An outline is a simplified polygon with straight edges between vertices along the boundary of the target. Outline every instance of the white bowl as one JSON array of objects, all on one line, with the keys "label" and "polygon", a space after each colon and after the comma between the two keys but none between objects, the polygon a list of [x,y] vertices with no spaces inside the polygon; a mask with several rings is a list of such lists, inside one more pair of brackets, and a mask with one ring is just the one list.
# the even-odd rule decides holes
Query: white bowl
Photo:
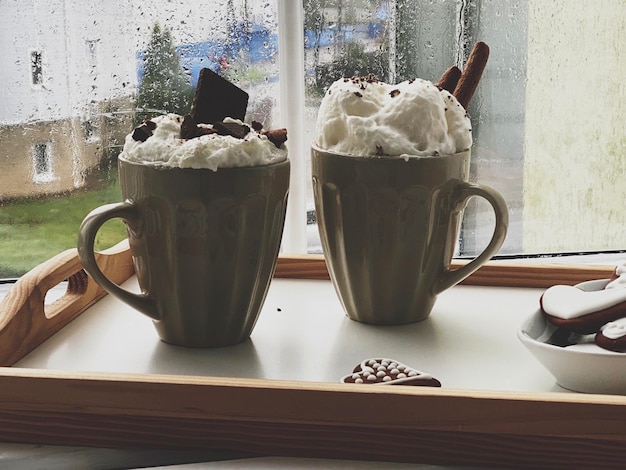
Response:
[{"label": "white bowl", "polygon": [[[556,379],[557,383],[566,389],[578,392],[604,394],[626,394],[626,353],[617,353],[602,349],[593,343],[593,335],[583,338],[584,343],[570,346],[562,346],[554,344],[554,334],[558,329],[546,320],[539,308],[522,326],[518,333],[518,337],[528,349]],[[603,289],[609,280],[587,281],[576,286],[586,291]]]}]

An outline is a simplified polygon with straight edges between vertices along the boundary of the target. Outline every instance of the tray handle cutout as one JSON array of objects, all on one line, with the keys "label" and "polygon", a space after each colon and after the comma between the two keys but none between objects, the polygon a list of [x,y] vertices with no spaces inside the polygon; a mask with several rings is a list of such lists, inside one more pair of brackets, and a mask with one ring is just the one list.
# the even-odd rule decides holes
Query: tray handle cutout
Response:
[{"label": "tray handle cutout", "polygon": [[[11,366],[77,317],[106,294],[84,271],[78,258],[77,249],[73,248],[62,252],[32,269],[16,281],[0,304],[0,366]],[[112,247],[96,254],[97,261],[102,270],[115,282],[122,283],[134,273],[128,242],[125,240]],[[46,296],[49,290],[67,280],[67,287],[63,295],[50,304],[46,304]]]}]

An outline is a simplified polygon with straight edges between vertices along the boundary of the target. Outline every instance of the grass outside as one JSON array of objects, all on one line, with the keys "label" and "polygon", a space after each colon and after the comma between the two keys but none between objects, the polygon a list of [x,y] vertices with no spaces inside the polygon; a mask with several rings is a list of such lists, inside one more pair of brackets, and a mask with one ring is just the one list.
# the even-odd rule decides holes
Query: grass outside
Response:
[{"label": "grass outside", "polygon": [[[93,209],[104,204],[121,200],[121,193],[117,177],[117,173],[114,171],[103,176],[106,183],[98,189],[87,191],[78,191],[70,194],[55,196],[45,199],[22,199],[0,205],[0,278],[18,277],[42,262],[67,249],[76,247],[78,229],[85,216]],[[105,223],[99,232],[96,241],[96,249],[101,250],[112,246],[126,237],[124,224],[119,220],[112,220]]]}]

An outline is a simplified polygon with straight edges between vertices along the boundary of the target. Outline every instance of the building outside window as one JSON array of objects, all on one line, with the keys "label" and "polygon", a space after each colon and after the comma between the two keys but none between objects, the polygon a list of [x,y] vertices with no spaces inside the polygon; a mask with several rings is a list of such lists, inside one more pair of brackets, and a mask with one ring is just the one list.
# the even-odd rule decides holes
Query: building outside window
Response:
[{"label": "building outside window", "polygon": [[[104,2],[92,0],[51,0],[44,6],[34,0],[0,3],[0,83],[5,91],[0,98],[0,227],[9,237],[0,241],[0,278],[18,274],[75,243],[75,228],[90,208],[120,198],[115,164],[126,134],[135,126],[147,51],[156,26],[172,45],[189,88],[194,86],[200,68],[209,66],[251,94],[246,120],[261,120],[267,127],[288,127],[290,138],[287,143],[294,167],[302,169],[302,180],[291,185],[290,204],[298,206],[285,231],[286,240],[305,226],[306,240],[293,244],[302,252],[320,252],[310,186],[309,155],[318,105],[326,87],[338,77],[372,73],[391,83],[418,76],[435,82],[450,65],[463,67],[473,44],[480,39],[490,45],[491,55],[478,90],[468,110],[473,125],[472,179],[491,185],[504,195],[511,214],[511,226],[500,256],[624,251],[626,245],[623,174],[626,170],[626,104],[623,80],[626,68],[626,2],[616,0],[549,2],[538,0],[302,0],[303,19],[294,17],[294,8],[281,18],[281,1],[228,0],[189,2],[170,0]],[[68,228],[65,244],[48,244],[49,251],[27,260],[11,258],[11,253],[27,253],[37,239],[20,238],[24,246],[16,247],[7,241],[19,227],[8,214],[25,201],[40,201],[44,195],[51,205],[69,198],[76,209],[75,226]],[[485,203],[472,202],[465,213],[458,256],[471,256],[482,249],[491,233],[493,215]],[[54,143],[54,177],[46,186],[34,182],[33,173],[50,174],[52,167],[45,167],[51,147],[38,147],[42,141]],[[147,110],[156,114],[172,110],[161,100]],[[24,48],[30,52],[28,68],[31,83],[25,82]],[[43,86],[45,78],[45,94],[31,92],[33,86]],[[303,79],[302,97],[293,83]],[[164,96],[171,87],[164,85],[155,92]],[[116,228],[111,234],[123,238],[124,230]],[[19,29],[10,26],[18,22],[29,26]],[[20,213],[28,214],[28,206],[20,206]],[[289,114],[295,105],[302,114]],[[46,44],[45,57],[38,44]]]}]

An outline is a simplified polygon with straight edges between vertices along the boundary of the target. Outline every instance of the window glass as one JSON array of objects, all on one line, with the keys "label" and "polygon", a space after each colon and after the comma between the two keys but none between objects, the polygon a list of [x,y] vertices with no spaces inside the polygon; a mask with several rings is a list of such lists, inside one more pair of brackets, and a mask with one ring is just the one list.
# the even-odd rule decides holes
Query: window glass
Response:
[{"label": "window glass", "polygon": [[[483,40],[492,48],[489,63],[469,110],[473,122],[472,177],[499,190],[506,198],[512,221],[502,254],[621,249],[626,247],[623,175],[626,168],[626,138],[622,127],[626,117],[623,77],[626,71],[626,2],[613,0],[553,2],[537,0],[303,0],[304,122],[282,122],[279,105],[281,83],[278,76],[278,2],[242,0],[183,1],[179,0],[119,0],[108,2],[92,0],[10,0],[0,4],[0,278],[19,275],[62,250],[75,246],[77,229],[84,215],[95,206],[120,199],[115,163],[125,136],[140,120],[162,112],[186,110],[200,68],[208,66],[250,92],[248,119],[291,129],[303,124],[304,148],[290,148],[290,155],[307,163],[318,105],[326,87],[336,78],[370,72],[391,83],[417,76],[435,81],[451,65],[463,66],[474,41]],[[465,211],[458,256],[470,256],[482,249],[491,233],[492,215],[488,205],[473,200]],[[320,252],[309,177],[300,185],[292,185],[291,191],[305,191],[308,252]],[[126,236],[121,221],[111,221],[101,231],[98,248],[109,246]]]},{"label": "window glass", "polygon": [[[371,71],[392,83],[417,76],[436,81],[447,67],[455,64],[462,68],[475,41],[483,40],[490,46],[491,55],[477,92],[468,109],[473,126],[472,179],[496,188],[506,199],[512,221],[501,254],[619,250],[626,248],[626,213],[621,202],[626,198],[621,180],[626,168],[626,107],[623,79],[626,69],[626,2],[614,1],[587,2],[583,0],[549,2],[534,0],[419,1],[415,0],[305,0],[306,73],[308,122],[313,122],[323,88],[340,76]],[[474,199],[467,207],[460,236],[459,256],[471,256],[481,251],[492,234],[493,214],[487,203]],[[315,231],[311,229],[309,250],[321,251]],[[309,126],[310,139],[314,139],[313,128]]]},{"label": "window glass", "polygon": [[[137,122],[163,112],[188,112],[190,98],[201,67],[209,67],[233,81],[250,93],[248,120],[262,121],[267,129],[278,120],[278,51],[276,1],[216,0],[198,2],[161,0],[146,2],[134,0],[100,1],[92,0],[0,1],[0,182],[0,278],[15,277],[65,249],[75,247],[78,228],[85,215],[99,205],[120,200],[121,194],[117,181],[116,162],[125,138]],[[125,238],[125,230],[121,221],[110,221],[101,230],[96,245],[101,250]]]}]

